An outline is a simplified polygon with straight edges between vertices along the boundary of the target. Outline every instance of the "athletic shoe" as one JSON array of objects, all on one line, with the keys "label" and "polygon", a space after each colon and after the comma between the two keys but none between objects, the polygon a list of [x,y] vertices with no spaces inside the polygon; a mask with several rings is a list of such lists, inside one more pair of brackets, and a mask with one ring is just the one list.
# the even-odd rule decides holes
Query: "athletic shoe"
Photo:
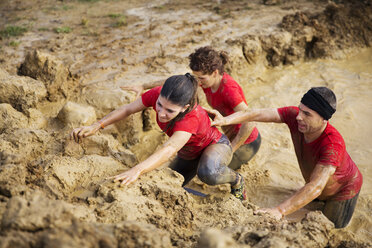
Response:
[{"label": "athletic shoe", "polygon": [[243,175],[239,174],[240,178],[240,181],[239,186],[232,186],[231,189],[231,194],[232,194],[238,199],[242,201],[247,199],[244,180]]}]

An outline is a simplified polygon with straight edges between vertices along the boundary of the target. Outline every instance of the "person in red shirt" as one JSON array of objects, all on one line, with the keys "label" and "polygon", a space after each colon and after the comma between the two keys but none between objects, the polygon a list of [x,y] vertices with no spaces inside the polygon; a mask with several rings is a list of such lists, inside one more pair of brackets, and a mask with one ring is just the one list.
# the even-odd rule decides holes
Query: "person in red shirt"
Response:
[{"label": "person in red shirt", "polygon": [[325,202],[324,207],[322,210],[325,216],[334,223],[336,228],[343,228],[348,224],[354,211],[363,180],[362,175],[346,150],[345,143],[341,135],[328,121],[332,116],[336,110],[336,96],[331,90],[325,87],[313,87],[302,98],[299,107],[286,107],[275,109],[259,109],[247,111],[242,111],[223,118],[218,118],[213,121],[212,125],[228,125],[250,121],[285,123],[289,127],[297,158],[301,171],[306,183],[303,187],[288,199],[274,208],[260,209],[256,213],[262,212],[270,214],[279,219],[301,208],[315,199],[318,199]]},{"label": "person in red shirt", "polygon": [[[218,111],[223,116],[227,116],[238,111],[248,110],[247,103],[241,86],[229,75],[225,71],[224,67],[228,60],[227,53],[223,51],[219,52],[208,46],[199,48],[193,53],[189,55],[189,66],[194,74],[198,79],[201,86],[206,96],[208,104],[214,109]],[[248,163],[258,151],[261,143],[261,137],[256,127],[249,123],[242,123],[244,124],[230,125],[222,127],[224,134],[228,137],[231,142],[234,154],[231,163],[230,161],[229,167],[235,170],[239,169],[242,165]]]},{"label": "person in red shirt", "polygon": [[[229,75],[224,70],[225,65],[228,61],[227,53],[223,51],[219,52],[208,46],[196,49],[195,52],[189,55],[189,66],[193,73],[197,78],[206,96],[208,104],[215,110],[206,110],[212,115],[221,115],[226,116],[236,112],[249,109],[241,86]],[[229,165],[233,170],[237,170],[244,164],[248,163],[258,151],[261,144],[261,137],[256,127],[248,122],[242,124],[232,125],[223,127],[224,134],[228,137],[231,143],[233,152],[233,157]],[[132,90],[136,92],[138,97],[145,89],[149,89],[164,84],[164,79],[159,81],[147,83],[142,85],[130,86],[122,86],[121,88],[125,90]],[[234,194],[240,195],[245,194],[244,192],[236,191]]]},{"label": "person in red shirt", "polygon": [[[162,87],[156,87],[143,94],[141,98],[110,113],[99,121],[89,126],[80,127],[73,130],[71,136],[76,142],[80,142],[84,138],[94,134],[100,129],[123,119],[134,113],[141,111],[148,107],[152,107],[156,112],[156,119],[159,126],[170,138],[163,146],[148,158],[142,162],[125,172],[113,177],[114,181],[121,181],[121,184],[128,185],[138,179],[139,176],[159,167],[177,153],[176,159],[172,161],[170,167],[184,176],[185,180],[183,186],[196,175],[205,183],[211,185],[230,183],[233,190],[238,190],[242,188],[242,178],[240,174],[231,169],[227,166],[231,160],[232,154],[232,149],[229,140],[216,127],[212,127],[208,114],[197,102],[197,98],[196,94],[198,85],[196,80],[191,74],[187,73],[186,75],[181,75],[173,76],[167,79]],[[238,198],[241,200],[245,199],[245,196]]]}]

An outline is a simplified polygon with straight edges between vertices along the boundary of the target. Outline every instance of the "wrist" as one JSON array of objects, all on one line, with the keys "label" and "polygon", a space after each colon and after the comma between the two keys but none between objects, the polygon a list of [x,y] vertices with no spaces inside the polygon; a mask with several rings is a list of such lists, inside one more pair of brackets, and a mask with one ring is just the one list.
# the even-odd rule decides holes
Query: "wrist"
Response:
[{"label": "wrist", "polygon": [[139,176],[143,174],[145,171],[145,170],[146,169],[142,168],[141,163],[131,168],[131,170],[135,172],[136,174],[137,172]]},{"label": "wrist", "polygon": [[95,122],[95,123],[91,125],[94,127],[95,132],[97,132],[99,130],[104,128],[103,123],[102,125],[100,121],[97,121],[99,122]]},{"label": "wrist", "polygon": [[279,206],[274,209],[283,216],[284,216],[284,214],[285,210],[281,208]]}]

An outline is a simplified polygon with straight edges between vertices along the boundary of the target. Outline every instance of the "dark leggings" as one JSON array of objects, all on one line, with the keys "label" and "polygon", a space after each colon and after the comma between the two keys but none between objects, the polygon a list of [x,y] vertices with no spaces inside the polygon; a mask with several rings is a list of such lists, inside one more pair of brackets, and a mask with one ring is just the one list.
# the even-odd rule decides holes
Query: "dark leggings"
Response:
[{"label": "dark leggings", "polygon": [[229,183],[233,185],[236,184],[238,177],[238,173],[227,167],[227,166],[231,160],[232,154],[232,150],[231,145],[228,139],[225,135],[224,134],[216,144],[212,144],[205,148],[202,154],[199,158],[191,160],[186,160],[181,158],[177,156],[171,163],[170,168],[176,171],[182,175],[185,179],[182,186],[184,186],[197,174],[201,181],[209,185],[214,185],[226,183]]},{"label": "dark leggings", "polygon": [[340,201],[325,201],[325,205],[322,211],[325,216],[331,221],[335,224],[335,228],[342,228],[346,227],[349,222],[350,221],[354,211],[359,194],[359,193],[352,198],[348,200]]},{"label": "dark leggings", "polygon": [[228,167],[234,170],[236,170],[240,168],[243,164],[245,164],[253,158],[253,157],[258,151],[260,147],[261,143],[261,137],[259,133],[257,137],[253,142],[243,145],[234,152],[232,159]]}]

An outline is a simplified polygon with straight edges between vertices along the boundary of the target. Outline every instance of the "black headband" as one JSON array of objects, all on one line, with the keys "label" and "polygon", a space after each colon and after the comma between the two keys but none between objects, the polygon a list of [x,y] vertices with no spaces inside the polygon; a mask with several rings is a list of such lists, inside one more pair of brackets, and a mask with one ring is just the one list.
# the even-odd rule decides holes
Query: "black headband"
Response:
[{"label": "black headband", "polygon": [[329,120],[335,112],[335,109],[319,94],[312,88],[302,97],[301,102],[309,108],[315,111],[326,120]]}]

